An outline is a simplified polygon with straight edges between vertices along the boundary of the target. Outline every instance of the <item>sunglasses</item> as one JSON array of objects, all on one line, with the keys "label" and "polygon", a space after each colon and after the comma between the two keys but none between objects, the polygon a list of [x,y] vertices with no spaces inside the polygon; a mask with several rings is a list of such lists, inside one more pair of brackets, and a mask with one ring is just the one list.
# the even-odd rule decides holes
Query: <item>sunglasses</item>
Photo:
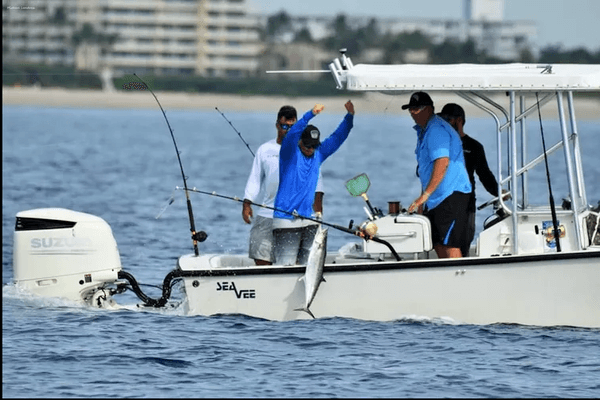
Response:
[{"label": "sunglasses", "polygon": [[426,106],[422,105],[424,106],[419,106],[409,107],[408,109],[410,113],[416,113],[420,112],[425,109]]},{"label": "sunglasses", "polygon": [[321,145],[319,144],[315,144],[307,145],[303,142],[302,141],[302,146],[308,149],[315,149],[319,147]]},{"label": "sunglasses", "polygon": [[287,131],[288,130],[292,127],[293,124],[284,124],[278,123],[279,127],[283,130]]}]

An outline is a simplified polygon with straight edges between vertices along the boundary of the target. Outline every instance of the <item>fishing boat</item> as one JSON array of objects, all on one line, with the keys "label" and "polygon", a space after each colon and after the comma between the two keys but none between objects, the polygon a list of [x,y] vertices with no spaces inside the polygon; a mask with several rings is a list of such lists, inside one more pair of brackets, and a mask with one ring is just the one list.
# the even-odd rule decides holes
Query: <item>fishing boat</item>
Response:
[{"label": "fishing boat", "polygon": [[[466,258],[438,260],[432,248],[430,220],[419,214],[408,214],[399,203],[390,202],[387,212],[371,207],[367,194],[370,182],[366,173],[347,180],[349,194],[365,199],[366,220],[348,228],[321,221],[322,225],[357,235],[362,238],[339,249],[328,249],[322,265],[258,266],[247,255],[225,254],[204,254],[197,249],[206,234],[195,229],[189,193],[182,170],[195,252],[179,257],[176,268],[164,278],[162,297],[154,300],[144,294],[133,276],[122,268],[117,247],[109,224],[94,215],[57,208],[35,209],[17,213],[14,237],[14,277],[16,284],[38,295],[63,297],[99,307],[117,306],[116,296],[132,289],[146,307],[166,307],[174,282],[181,280],[185,299],[181,306],[188,315],[240,314],[277,321],[339,317],[383,321],[420,317],[447,319],[457,323],[478,324],[508,323],[541,326],[568,326],[600,328],[600,207],[588,203],[580,150],[585,136],[577,130],[574,93],[600,91],[600,66],[564,64],[548,65],[522,64],[483,65],[356,65],[343,53],[328,66],[336,88],[353,92],[378,92],[406,96],[415,91],[452,93],[484,111],[495,121],[499,193],[510,192],[511,200],[501,196],[478,206],[490,213]],[[544,168],[548,155],[561,151],[569,196],[556,206],[551,193],[547,204],[533,204],[528,178],[533,168]],[[524,147],[528,133],[524,122],[552,101],[557,106],[562,138],[531,159]],[[505,94],[507,105],[495,99],[497,93]]]}]

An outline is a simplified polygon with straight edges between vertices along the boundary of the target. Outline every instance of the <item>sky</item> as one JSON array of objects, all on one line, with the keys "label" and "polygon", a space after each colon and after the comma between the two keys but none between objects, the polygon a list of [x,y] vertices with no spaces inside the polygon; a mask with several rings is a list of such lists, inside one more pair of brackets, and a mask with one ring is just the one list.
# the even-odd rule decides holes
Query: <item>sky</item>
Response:
[{"label": "sky", "polygon": [[[537,26],[537,44],[540,49],[549,46],[561,45],[563,50],[567,50],[582,47],[594,52],[600,50],[600,0],[505,0],[504,11],[504,21],[523,20],[533,21]],[[271,15],[283,10],[290,14],[309,16],[309,15],[335,16],[343,13],[348,16],[363,16],[379,18],[389,17],[408,18],[439,18],[462,19],[464,0],[302,0],[298,1],[288,0],[247,0],[256,12]]]}]

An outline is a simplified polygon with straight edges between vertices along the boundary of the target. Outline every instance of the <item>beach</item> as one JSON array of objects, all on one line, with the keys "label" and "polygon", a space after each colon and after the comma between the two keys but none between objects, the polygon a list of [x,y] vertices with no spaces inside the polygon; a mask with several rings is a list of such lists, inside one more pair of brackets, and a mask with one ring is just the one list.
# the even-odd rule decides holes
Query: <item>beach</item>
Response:
[{"label": "beach", "polygon": [[[275,112],[283,105],[293,105],[300,111],[312,108],[315,103],[325,104],[327,113],[345,113],[344,102],[349,99],[353,101],[357,113],[397,115],[408,113],[400,108],[409,100],[410,92],[391,95],[372,92],[361,94],[354,92],[346,92],[346,96],[332,97],[298,97],[220,94],[212,93],[190,93],[161,91],[155,93],[162,106],[166,110],[183,109],[210,110],[216,107],[223,111],[256,111]],[[150,108],[157,107],[156,100],[149,92],[137,91],[128,92],[75,89],[26,87],[2,87],[2,105],[14,105],[50,107],[95,108],[113,108],[117,109],[136,108]],[[480,117],[488,114],[460,97],[447,93],[433,92],[431,94],[438,112],[447,102],[455,102],[463,106],[467,116]],[[600,103],[600,96],[592,97],[579,97],[575,96],[576,113],[577,119],[599,119]],[[558,118],[557,108],[548,106],[542,109],[542,118]],[[491,99],[508,108],[507,96],[493,95]],[[529,99],[527,106],[533,105],[533,100]]]}]

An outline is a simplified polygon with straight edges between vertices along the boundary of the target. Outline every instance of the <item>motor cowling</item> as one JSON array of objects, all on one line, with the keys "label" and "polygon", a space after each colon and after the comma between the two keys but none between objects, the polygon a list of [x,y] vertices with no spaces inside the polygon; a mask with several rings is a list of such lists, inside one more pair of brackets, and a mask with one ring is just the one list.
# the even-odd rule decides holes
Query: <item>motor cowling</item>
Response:
[{"label": "motor cowling", "polygon": [[118,248],[110,227],[103,219],[93,215],[61,208],[44,208],[19,212],[16,216],[13,251],[13,272],[16,285],[39,296],[58,297],[76,301],[89,301],[98,290],[107,284],[116,282],[121,266]]}]

